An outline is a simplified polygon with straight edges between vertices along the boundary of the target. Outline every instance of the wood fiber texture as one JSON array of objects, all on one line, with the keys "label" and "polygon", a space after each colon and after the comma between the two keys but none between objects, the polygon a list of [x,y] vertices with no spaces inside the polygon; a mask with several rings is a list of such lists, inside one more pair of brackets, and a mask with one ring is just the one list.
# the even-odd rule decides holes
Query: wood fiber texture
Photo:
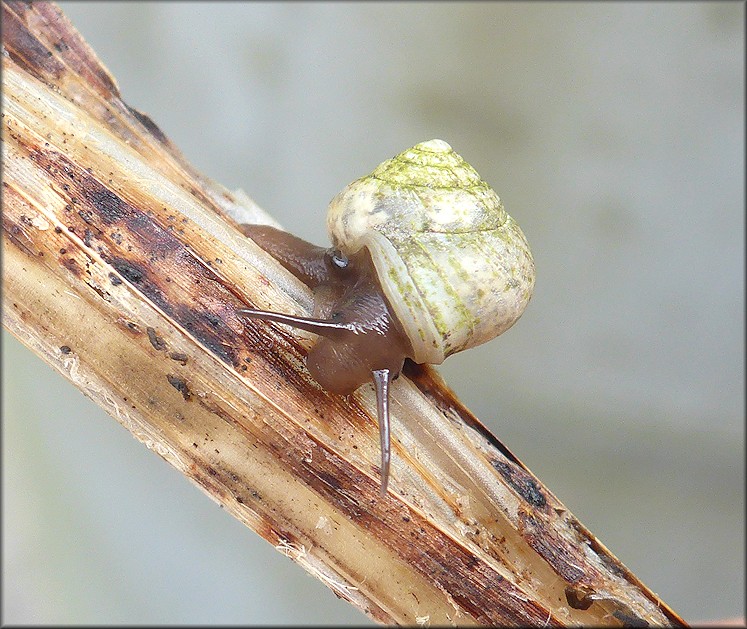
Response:
[{"label": "wood fiber texture", "polygon": [[393,462],[390,492],[381,499],[375,399],[370,386],[346,398],[323,391],[306,372],[303,359],[314,338],[277,325],[243,320],[236,309],[254,307],[304,315],[310,310],[311,293],[237,230],[235,215],[273,222],[255,205],[196,172],[149,117],[125,105],[111,76],[54,3],[3,2],[3,323],[14,335],[104,408],[139,439],[193,481],[229,512],[373,619],[383,623],[519,625],[684,625],[683,621],[636,578],[453,395],[433,369],[410,365],[392,388]]}]

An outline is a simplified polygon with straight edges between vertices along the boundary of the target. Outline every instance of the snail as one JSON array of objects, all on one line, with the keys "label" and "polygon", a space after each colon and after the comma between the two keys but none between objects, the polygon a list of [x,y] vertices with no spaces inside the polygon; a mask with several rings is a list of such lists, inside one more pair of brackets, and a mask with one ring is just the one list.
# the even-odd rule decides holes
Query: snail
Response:
[{"label": "snail", "polygon": [[237,312],[246,317],[280,323],[315,333],[321,337],[308,353],[306,364],[311,375],[327,391],[347,395],[373,379],[376,394],[381,454],[381,496],[387,492],[390,463],[389,385],[399,374],[407,357],[417,363],[441,364],[448,355],[483,343],[503,333],[517,321],[531,297],[534,283],[534,262],[521,228],[506,212],[497,194],[445,141],[433,140],[419,144],[382,163],[369,175],[352,182],[330,201],[326,224],[333,247],[318,247],[286,232],[265,225],[241,225],[241,231],[270,253],[278,262],[312,289],[314,297],[313,319],[253,309],[242,309]]}]

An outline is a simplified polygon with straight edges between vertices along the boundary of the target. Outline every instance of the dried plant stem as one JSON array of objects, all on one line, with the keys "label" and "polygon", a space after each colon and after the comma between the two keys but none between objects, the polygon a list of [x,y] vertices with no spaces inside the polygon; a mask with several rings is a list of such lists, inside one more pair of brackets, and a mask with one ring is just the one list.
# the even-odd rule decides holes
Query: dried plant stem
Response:
[{"label": "dried plant stem", "polygon": [[640,582],[564,508],[562,504],[456,400],[434,371],[413,367],[392,386],[393,454],[390,493],[380,498],[375,398],[366,386],[347,399],[324,392],[306,373],[303,357],[313,339],[273,324],[244,322],[236,309],[251,307],[308,315],[310,293],[237,230],[235,219],[272,222],[262,211],[195,172],[149,119],[122,102],[113,79],[54,4],[3,2],[3,323],[19,339],[240,520],[375,620],[388,623],[566,625],[683,624],[682,620]]}]

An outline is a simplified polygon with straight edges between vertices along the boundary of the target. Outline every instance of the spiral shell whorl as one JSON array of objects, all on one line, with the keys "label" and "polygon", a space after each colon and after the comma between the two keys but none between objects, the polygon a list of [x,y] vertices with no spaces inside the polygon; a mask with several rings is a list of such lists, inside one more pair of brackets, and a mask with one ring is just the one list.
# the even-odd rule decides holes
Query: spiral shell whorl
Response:
[{"label": "spiral shell whorl", "polygon": [[507,215],[497,195],[488,184],[481,180],[477,172],[443,140],[433,140],[421,143],[382,163],[369,175],[353,182],[332,200],[327,218],[328,230],[335,245],[356,248],[358,241],[371,228],[386,234],[410,234],[424,232],[448,232],[473,231],[499,228],[506,221]]},{"label": "spiral shell whorl", "polygon": [[334,245],[349,254],[368,246],[386,296],[414,346],[416,362],[439,364],[450,354],[487,341],[506,330],[519,318],[531,296],[534,280],[534,265],[523,232],[506,212],[497,194],[445,141],[432,140],[417,145],[382,163],[369,175],[353,182],[331,201],[327,219],[328,230]]}]

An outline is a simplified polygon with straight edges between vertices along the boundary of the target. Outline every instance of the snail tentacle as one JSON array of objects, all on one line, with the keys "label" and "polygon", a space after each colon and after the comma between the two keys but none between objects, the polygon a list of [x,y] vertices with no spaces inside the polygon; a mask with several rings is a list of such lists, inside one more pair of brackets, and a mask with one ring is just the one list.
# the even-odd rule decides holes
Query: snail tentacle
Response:
[{"label": "snail tentacle", "polygon": [[288,325],[313,333],[330,338],[341,340],[345,334],[353,333],[358,335],[360,327],[353,323],[344,323],[327,320],[301,317],[273,312],[251,309],[238,309],[236,312],[247,317],[270,321]]},{"label": "snail tentacle", "polygon": [[389,409],[389,386],[391,379],[391,373],[389,369],[373,370],[372,373],[376,392],[377,408],[377,415],[379,427],[380,439],[381,467],[381,475],[380,496],[385,496],[387,491],[391,456],[391,431]]}]

